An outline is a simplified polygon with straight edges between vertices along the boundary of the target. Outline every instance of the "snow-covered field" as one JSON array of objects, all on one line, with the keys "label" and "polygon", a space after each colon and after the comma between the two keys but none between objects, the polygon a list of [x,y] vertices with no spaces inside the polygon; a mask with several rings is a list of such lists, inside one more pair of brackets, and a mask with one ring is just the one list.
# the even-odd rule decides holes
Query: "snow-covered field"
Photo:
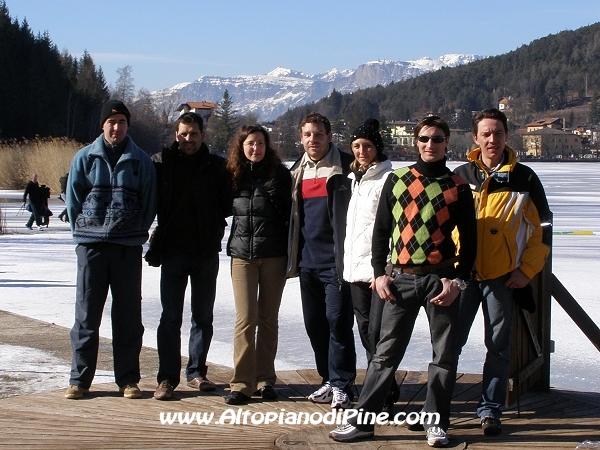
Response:
[{"label": "snow-covered field", "polygon": [[[73,323],[76,262],[69,227],[56,219],[64,204],[53,198],[51,208],[55,214],[47,231],[29,231],[24,226],[28,216],[18,213],[21,203],[22,192],[0,190],[0,197],[8,234],[0,235],[0,309],[67,327]],[[554,235],[553,272],[596,323],[600,323],[600,291],[596,284],[600,266],[600,163],[530,163],[544,184],[554,216],[554,232],[584,230],[592,231],[594,235]],[[600,354],[554,300],[552,310],[552,336],[556,349],[551,361],[551,385],[557,387],[600,392]],[[280,340],[276,365],[279,370],[314,367],[313,354],[303,326],[298,281],[293,279],[286,284],[280,314]],[[235,313],[229,271],[229,258],[222,252],[214,320],[215,333],[209,356],[209,362],[231,366],[232,362],[232,337]],[[42,389],[62,388],[67,385],[69,368],[59,361],[22,347],[0,346],[0,373],[44,378],[44,373],[30,373],[31,364],[40,362],[52,368],[43,383],[34,383]],[[159,287],[160,269],[143,265],[143,312],[145,329],[144,345],[156,348],[156,331],[160,314]],[[402,369],[425,370],[431,354],[427,322],[422,312],[418,319],[410,346],[401,365]],[[482,331],[483,324],[479,316],[472,329],[469,342],[463,351],[459,371],[480,373],[484,354]],[[101,330],[103,336],[110,338],[110,300],[109,296]],[[183,330],[183,352],[187,352],[189,306],[186,306]],[[364,353],[356,333],[356,343],[359,367],[367,367]],[[109,381],[105,373],[96,382]]]}]

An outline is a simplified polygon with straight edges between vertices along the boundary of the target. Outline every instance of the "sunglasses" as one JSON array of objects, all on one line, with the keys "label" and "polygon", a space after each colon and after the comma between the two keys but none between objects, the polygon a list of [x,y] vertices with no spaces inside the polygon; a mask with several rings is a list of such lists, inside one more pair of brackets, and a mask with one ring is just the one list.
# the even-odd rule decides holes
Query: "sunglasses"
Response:
[{"label": "sunglasses", "polygon": [[429,136],[419,135],[417,138],[419,142],[425,143],[429,142],[430,138],[434,143],[441,143],[445,141],[446,137],[446,136],[439,135],[433,136]]}]

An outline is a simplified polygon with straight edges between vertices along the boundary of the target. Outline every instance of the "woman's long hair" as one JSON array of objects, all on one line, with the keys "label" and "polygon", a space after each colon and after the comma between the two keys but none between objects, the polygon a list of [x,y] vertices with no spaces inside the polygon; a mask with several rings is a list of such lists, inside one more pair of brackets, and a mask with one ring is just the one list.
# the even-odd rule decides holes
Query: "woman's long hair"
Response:
[{"label": "woman's long hair", "polygon": [[235,136],[231,141],[229,146],[226,166],[232,177],[232,185],[233,189],[238,188],[247,166],[247,161],[243,149],[243,144],[249,135],[255,133],[262,133],[265,141],[265,155],[261,163],[265,165],[266,173],[271,181],[276,176],[276,170],[281,161],[277,153],[271,146],[270,137],[267,131],[261,126],[257,124],[255,125],[247,125],[240,128],[237,132]]}]

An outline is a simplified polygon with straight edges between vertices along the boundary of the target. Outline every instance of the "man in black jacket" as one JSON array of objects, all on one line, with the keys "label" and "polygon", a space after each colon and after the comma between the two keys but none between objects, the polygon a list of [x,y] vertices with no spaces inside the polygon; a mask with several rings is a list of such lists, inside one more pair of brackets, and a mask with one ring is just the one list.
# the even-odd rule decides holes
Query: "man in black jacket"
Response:
[{"label": "man in black jacket", "polygon": [[25,206],[28,195],[29,197],[29,202],[31,209],[31,215],[25,226],[31,231],[34,219],[38,227],[39,231],[44,231],[42,226],[43,222],[44,204],[43,193],[38,183],[38,175],[33,173],[31,180],[27,183],[23,197],[23,206]]},{"label": "man in black jacket", "polygon": [[[161,265],[161,296],[162,312],[157,334],[159,359],[158,384],[154,397],[160,400],[168,400],[179,383],[181,367],[181,329],[185,291],[189,279],[191,283],[191,294],[192,324],[189,341],[189,358],[186,371],[188,385],[202,391],[213,391],[216,385],[207,378],[206,360],[213,333],[213,315],[221,242],[226,224],[225,218],[231,214],[230,180],[223,158],[209,153],[208,147],[203,143],[204,135],[202,118],[194,113],[184,113],[176,122],[175,143],[161,153],[153,156],[158,177],[158,226],[154,233],[146,259],[150,265]],[[160,240],[160,248],[156,248]]]}]

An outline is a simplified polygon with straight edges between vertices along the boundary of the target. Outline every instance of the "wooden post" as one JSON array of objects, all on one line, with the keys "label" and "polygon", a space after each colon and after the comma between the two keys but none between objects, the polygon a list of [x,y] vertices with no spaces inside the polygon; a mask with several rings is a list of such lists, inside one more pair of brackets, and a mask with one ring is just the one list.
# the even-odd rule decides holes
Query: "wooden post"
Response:
[{"label": "wooden post", "polygon": [[531,389],[538,390],[549,390],[550,386],[551,318],[552,268],[552,231],[551,226],[546,226],[544,230],[543,242],[551,248],[550,253],[543,269],[531,282],[537,310],[531,314],[515,305],[510,355],[510,363],[506,405],[510,406],[522,395]]}]

